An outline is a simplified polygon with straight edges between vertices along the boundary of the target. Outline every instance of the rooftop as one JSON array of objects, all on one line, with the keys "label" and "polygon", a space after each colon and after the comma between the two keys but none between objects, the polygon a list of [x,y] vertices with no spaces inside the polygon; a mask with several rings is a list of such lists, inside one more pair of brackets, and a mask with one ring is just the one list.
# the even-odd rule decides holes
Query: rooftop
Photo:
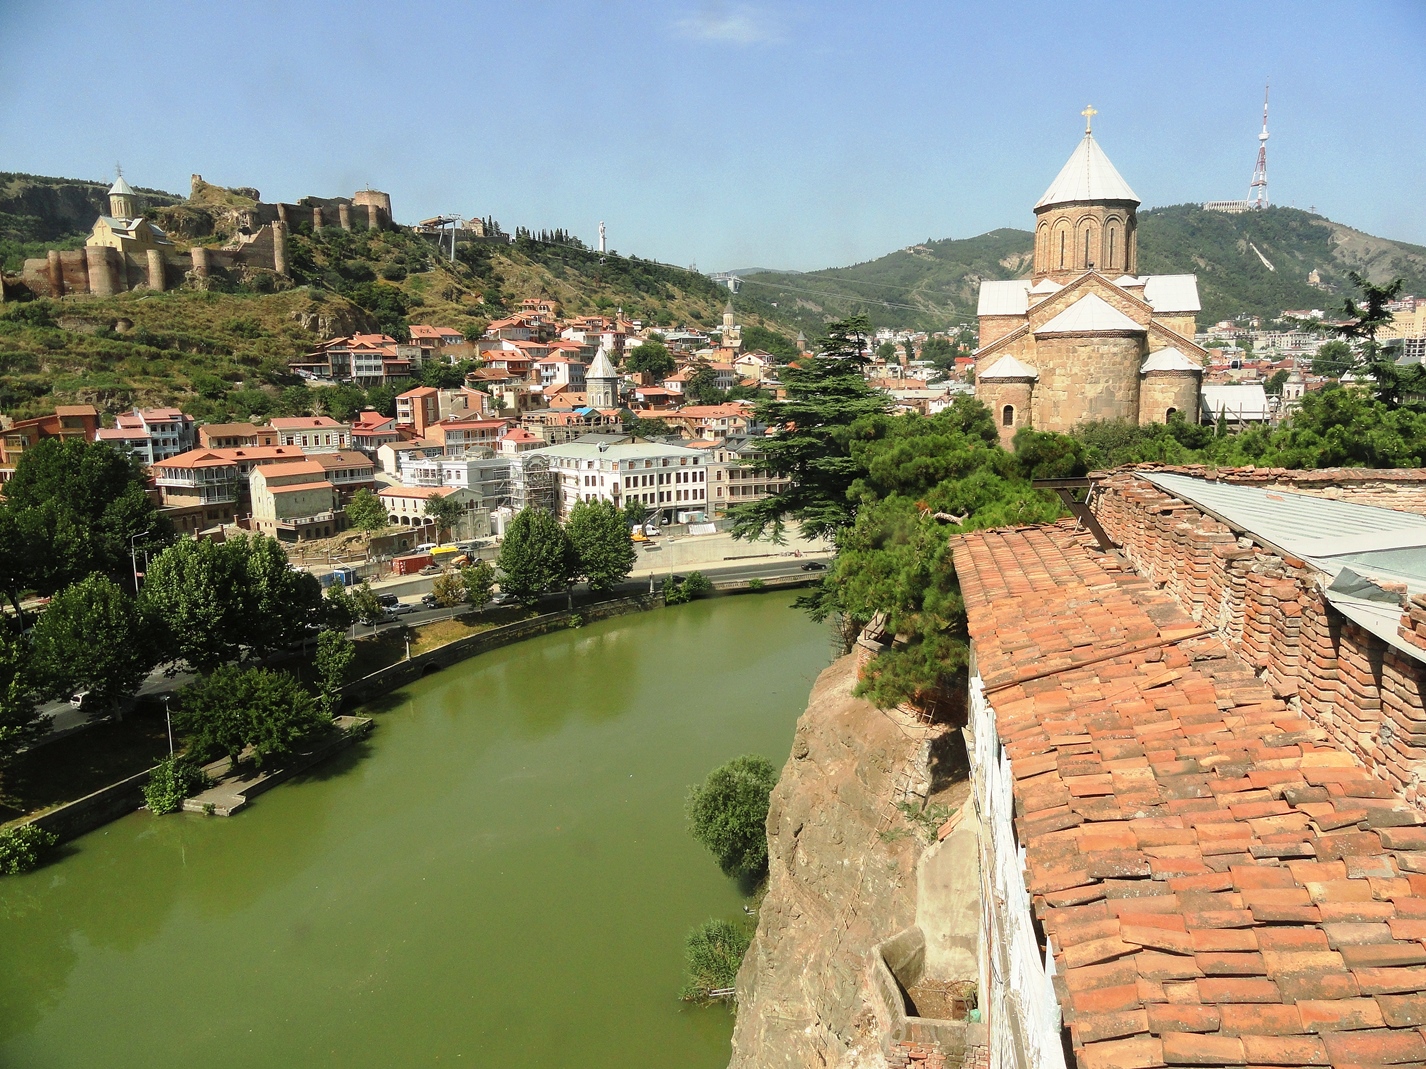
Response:
[{"label": "rooftop", "polygon": [[1426,1040],[1419,1028],[1426,999],[1426,876],[1417,872],[1426,842],[1424,818],[1284,702],[1153,583],[1126,570],[1116,557],[1090,550],[1069,525],[976,532],[959,538],[954,554],[980,674],[1013,780],[1015,825],[1033,908],[1053,949],[1056,993],[1080,1066],[1421,1064],[1426,1061]]},{"label": "rooftop", "polygon": [[1065,203],[1121,201],[1139,203],[1139,198],[1120,175],[1088,130],[1067,162],[1035,206],[1036,210]]}]

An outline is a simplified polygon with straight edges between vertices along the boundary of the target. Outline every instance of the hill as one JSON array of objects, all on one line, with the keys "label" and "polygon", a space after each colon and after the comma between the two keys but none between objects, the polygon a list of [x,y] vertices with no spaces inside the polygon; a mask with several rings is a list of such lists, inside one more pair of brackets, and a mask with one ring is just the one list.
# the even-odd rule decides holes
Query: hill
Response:
[{"label": "hill", "polygon": [[[218,419],[299,412],[361,403],[360,391],[310,390],[288,371],[288,361],[327,337],[379,329],[404,340],[409,323],[419,322],[476,332],[527,297],[554,298],[568,315],[615,312],[648,322],[714,326],[730,296],[725,287],[696,272],[631,257],[598,254],[573,242],[521,238],[460,244],[452,264],[430,239],[405,228],[345,231],[331,226],[314,233],[309,222],[296,222],[289,236],[290,281],[262,271],[236,284],[213,279],[208,290],[137,291],[104,298],[83,295],[0,306],[0,411],[18,418],[50,410],[57,403],[87,402],[113,413],[138,405],[179,404],[199,418]],[[106,208],[107,185],[10,175],[15,193],[0,205],[27,207],[27,221],[3,233],[49,235],[31,251],[16,239],[2,252],[38,256],[48,247],[81,245],[96,215]],[[251,192],[198,184],[189,199],[152,191],[146,213],[168,228],[178,247],[223,242],[231,232],[233,212],[253,203]],[[792,335],[773,306],[754,294],[734,298],[749,343],[790,352]],[[385,406],[388,390],[367,398]]]},{"label": "hill", "polygon": [[[1350,288],[1347,272],[1354,269],[1377,281],[1402,276],[1409,292],[1426,293],[1426,248],[1372,236],[1307,212],[1284,207],[1236,215],[1205,211],[1193,204],[1151,209],[1139,214],[1139,264],[1141,273],[1197,273],[1203,306],[1200,326],[1242,313],[1271,318],[1288,308],[1338,309]],[[812,335],[826,319],[863,310],[877,326],[946,330],[974,319],[979,281],[1027,276],[1033,247],[1032,232],[1002,228],[973,238],[929,241],[850,267],[810,272],[766,272],[744,277],[745,288],[790,312],[797,325]]]}]

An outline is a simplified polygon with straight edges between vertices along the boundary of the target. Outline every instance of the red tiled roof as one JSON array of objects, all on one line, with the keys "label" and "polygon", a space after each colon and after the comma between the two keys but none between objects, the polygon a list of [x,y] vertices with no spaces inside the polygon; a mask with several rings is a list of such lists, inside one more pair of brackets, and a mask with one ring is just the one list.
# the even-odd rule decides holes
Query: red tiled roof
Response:
[{"label": "red tiled roof", "polygon": [[1015,823],[1035,912],[1055,946],[1059,997],[1080,1066],[1424,1064],[1426,1051],[1426,831],[1422,815],[1330,741],[1326,732],[1276,698],[1251,670],[1151,583],[1083,544],[1068,525],[971,533],[960,538],[953,553],[979,669],[1015,781]]}]

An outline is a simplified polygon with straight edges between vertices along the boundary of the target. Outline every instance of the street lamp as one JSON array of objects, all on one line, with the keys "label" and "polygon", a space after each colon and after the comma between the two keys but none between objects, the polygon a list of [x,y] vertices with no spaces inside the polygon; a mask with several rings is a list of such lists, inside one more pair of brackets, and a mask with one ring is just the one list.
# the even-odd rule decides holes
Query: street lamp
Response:
[{"label": "street lamp", "polygon": [[136,596],[139,591],[139,579],[137,570],[136,547],[136,541],[148,538],[150,532],[140,532],[131,536],[131,561],[135,591]]},{"label": "street lamp", "polygon": [[170,707],[169,709],[171,695],[164,694],[165,713],[170,757],[172,758],[174,754],[174,748],[171,722]]}]

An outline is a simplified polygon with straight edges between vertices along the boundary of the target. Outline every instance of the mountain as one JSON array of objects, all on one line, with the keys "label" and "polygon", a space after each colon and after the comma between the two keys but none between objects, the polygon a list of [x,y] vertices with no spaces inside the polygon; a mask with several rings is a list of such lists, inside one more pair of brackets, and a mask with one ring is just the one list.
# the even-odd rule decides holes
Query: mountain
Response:
[{"label": "mountain", "polygon": [[[1347,272],[1354,269],[1375,281],[1404,276],[1407,292],[1426,293],[1426,248],[1369,235],[1305,211],[1285,207],[1233,215],[1205,211],[1194,204],[1150,209],[1139,214],[1139,272],[1197,274],[1202,305],[1200,327],[1242,312],[1271,319],[1290,307],[1338,310],[1351,287]],[[866,311],[875,325],[944,331],[974,320],[979,281],[1029,275],[1034,236],[1028,230],[1000,229],[971,238],[934,241],[915,245],[855,266],[810,272],[768,272],[744,276],[744,293],[755,292],[813,337],[828,319]]]}]

